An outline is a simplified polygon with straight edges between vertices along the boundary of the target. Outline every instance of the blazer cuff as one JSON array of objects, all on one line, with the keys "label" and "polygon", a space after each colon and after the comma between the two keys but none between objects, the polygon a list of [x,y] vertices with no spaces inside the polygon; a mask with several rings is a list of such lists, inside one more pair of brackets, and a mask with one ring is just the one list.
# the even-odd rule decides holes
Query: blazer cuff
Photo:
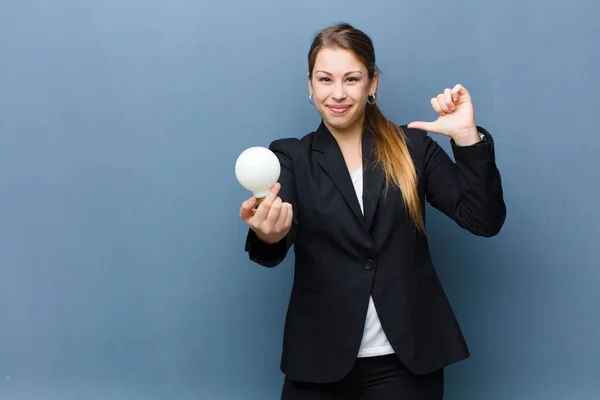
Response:
[{"label": "blazer cuff", "polygon": [[467,146],[458,146],[453,139],[450,140],[453,153],[457,162],[467,159],[494,160],[494,140],[491,134],[485,129],[483,127],[477,126],[477,130],[485,137],[481,141]]},{"label": "blazer cuff", "polygon": [[287,236],[278,242],[271,244],[266,243],[259,239],[255,232],[249,228],[245,245],[245,251],[249,253],[249,259],[263,266],[274,266],[281,262],[287,253]]}]

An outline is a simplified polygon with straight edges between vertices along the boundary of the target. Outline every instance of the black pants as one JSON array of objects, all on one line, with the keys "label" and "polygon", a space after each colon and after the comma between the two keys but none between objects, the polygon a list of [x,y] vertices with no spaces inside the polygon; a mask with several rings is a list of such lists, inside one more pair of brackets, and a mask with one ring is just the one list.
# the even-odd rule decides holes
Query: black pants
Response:
[{"label": "black pants", "polygon": [[443,370],[439,370],[431,374],[425,375],[417,375],[409,371],[395,354],[385,356],[362,358],[358,358],[351,372],[342,380],[338,382],[322,384],[294,381],[285,377],[281,400],[417,400],[441,400],[443,396],[444,385]]}]

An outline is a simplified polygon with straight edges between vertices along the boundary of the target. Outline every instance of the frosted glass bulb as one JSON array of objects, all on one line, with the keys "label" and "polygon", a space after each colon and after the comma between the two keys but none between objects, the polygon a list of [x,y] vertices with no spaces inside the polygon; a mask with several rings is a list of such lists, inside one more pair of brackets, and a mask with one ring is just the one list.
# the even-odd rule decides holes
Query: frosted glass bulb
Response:
[{"label": "frosted glass bulb", "polygon": [[272,187],[279,179],[281,168],[278,157],[269,149],[264,147],[257,146],[248,148],[239,155],[235,165],[235,172],[238,182],[246,189],[252,192],[260,204]]}]

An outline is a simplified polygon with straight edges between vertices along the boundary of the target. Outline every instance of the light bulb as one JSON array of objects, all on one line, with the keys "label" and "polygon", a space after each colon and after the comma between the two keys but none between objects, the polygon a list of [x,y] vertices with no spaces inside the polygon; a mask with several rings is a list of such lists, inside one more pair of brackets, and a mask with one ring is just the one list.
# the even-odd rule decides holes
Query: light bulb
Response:
[{"label": "light bulb", "polygon": [[238,182],[246,189],[252,192],[255,198],[257,198],[259,204],[264,200],[271,188],[279,179],[281,168],[278,157],[269,149],[264,147],[256,146],[247,149],[240,154],[235,165],[235,172]]}]

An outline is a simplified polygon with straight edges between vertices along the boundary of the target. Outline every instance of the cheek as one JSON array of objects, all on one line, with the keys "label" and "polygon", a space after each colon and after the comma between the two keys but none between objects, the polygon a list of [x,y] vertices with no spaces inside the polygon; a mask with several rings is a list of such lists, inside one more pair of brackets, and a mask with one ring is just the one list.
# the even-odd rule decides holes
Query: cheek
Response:
[{"label": "cheek", "polygon": [[352,92],[352,97],[356,102],[361,103],[366,102],[368,95],[368,91],[366,90],[367,88],[362,85],[357,85],[352,89],[351,94]]},{"label": "cheek", "polygon": [[316,86],[318,87],[314,87],[313,92],[313,96],[315,100],[315,102],[322,102],[326,100],[329,96],[329,90],[326,88]]}]

